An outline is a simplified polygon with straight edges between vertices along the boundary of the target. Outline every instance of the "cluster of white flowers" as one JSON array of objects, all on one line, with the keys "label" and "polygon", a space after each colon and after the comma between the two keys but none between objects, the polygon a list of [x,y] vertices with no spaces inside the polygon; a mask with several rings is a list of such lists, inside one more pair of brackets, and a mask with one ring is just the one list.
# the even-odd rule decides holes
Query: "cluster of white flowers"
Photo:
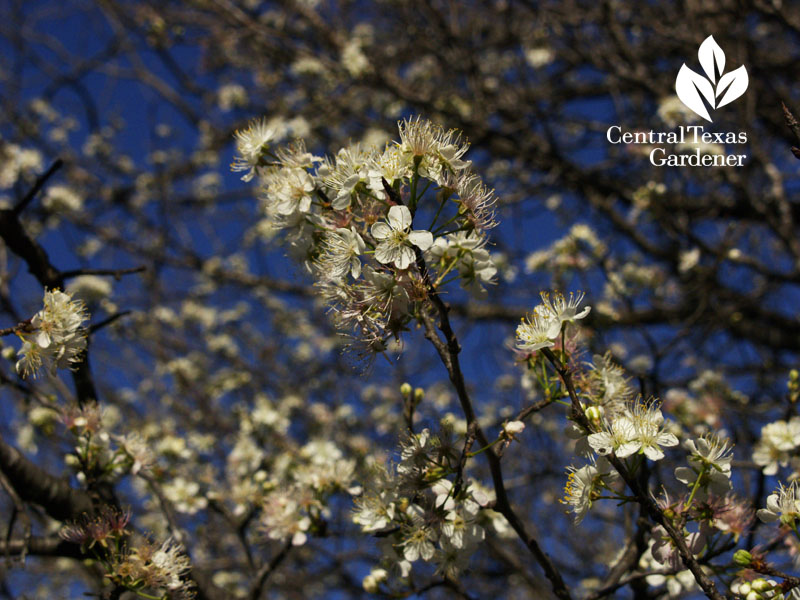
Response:
[{"label": "cluster of white flowers", "polygon": [[112,292],[112,284],[109,278],[92,275],[81,275],[72,280],[67,287],[66,292],[77,300],[81,300],[87,303],[97,302],[108,298]]},{"label": "cluster of white flowers", "polygon": [[201,494],[200,485],[197,481],[190,481],[180,476],[171,479],[163,484],[163,491],[164,495],[173,505],[176,511],[186,514],[193,515],[207,507],[207,499]]},{"label": "cluster of white flowers", "polygon": [[[381,352],[390,338],[400,332],[411,317],[414,302],[424,300],[431,286],[438,288],[457,278],[470,292],[481,293],[484,285],[492,283],[497,270],[486,247],[486,231],[495,225],[495,195],[470,168],[471,163],[463,158],[469,147],[455,130],[447,130],[419,117],[399,122],[399,140],[382,148],[351,145],[324,159],[309,153],[301,140],[274,151],[270,146],[278,134],[264,119],[237,134],[238,155],[232,168],[245,172],[245,180],[258,175],[261,186],[264,220],[256,228],[270,239],[281,233],[291,253],[315,275],[324,300],[331,308],[337,327],[353,337],[363,348]],[[414,227],[423,217],[429,225],[423,230]]]},{"label": "cluster of white flowers", "polygon": [[83,322],[88,319],[88,314],[82,302],[73,300],[69,294],[57,290],[45,291],[43,303],[44,307],[31,319],[28,327],[18,332],[19,337],[23,340],[23,345],[19,352],[21,356],[16,366],[18,372],[25,376],[36,375],[43,366],[47,371],[52,372],[57,368],[67,368],[78,361],[81,353],[86,347],[86,331],[83,327]]},{"label": "cluster of white flowers", "polygon": [[31,148],[23,148],[15,144],[5,142],[0,139],[0,189],[9,189],[22,177],[31,175],[40,172],[43,167],[43,157],[39,151]]},{"label": "cluster of white flowers", "polygon": [[796,587],[787,593],[783,593],[781,584],[772,579],[767,579],[759,577],[750,581],[742,580],[734,581],[731,586],[731,591],[735,596],[744,600],[797,600],[800,596],[800,591]]},{"label": "cluster of white flowers", "polygon": [[61,185],[53,185],[48,188],[42,200],[42,205],[49,211],[53,213],[68,213],[80,211],[83,207],[83,199],[76,191],[69,187]]},{"label": "cluster of white flowers", "polygon": [[321,504],[310,495],[308,489],[298,486],[289,488],[277,489],[267,496],[262,506],[262,514],[261,521],[262,527],[269,539],[280,540],[290,539],[293,546],[298,546],[305,544],[307,540],[307,533],[311,527],[312,521],[310,514],[321,509]]},{"label": "cluster of white flowers", "polygon": [[393,474],[383,466],[376,466],[361,495],[357,497],[353,520],[366,532],[390,532],[391,545],[385,549],[384,566],[399,572],[404,577],[410,573],[413,562],[420,560],[436,564],[439,573],[453,579],[465,568],[470,556],[485,537],[485,526],[490,518],[483,509],[489,502],[489,497],[473,484],[468,482],[462,483],[457,489],[453,482],[441,475],[455,471],[458,453],[448,434],[434,435],[427,430],[410,435],[401,448],[401,460]]},{"label": "cluster of white flowers", "polygon": [[[697,586],[696,581],[690,570],[686,569],[673,574],[666,574],[656,573],[646,576],[645,581],[651,586],[658,588],[665,586],[668,598],[677,598],[684,597],[685,592],[694,590]],[[662,563],[655,559],[652,552],[655,544],[655,540],[651,539],[647,549],[642,555],[639,561],[639,569],[643,572],[647,572],[658,571],[663,569]]]},{"label": "cluster of white flowers", "polygon": [[[252,406],[237,405],[235,410],[240,416],[239,429],[234,447],[228,455],[225,476],[218,477],[206,496],[210,500],[227,506],[232,514],[240,516],[250,513],[258,514],[259,529],[265,539],[289,542],[296,546],[304,545],[322,518],[328,516],[327,498],[336,491],[357,492],[352,483],[357,462],[346,455],[344,449],[329,439],[313,436],[302,446],[295,445],[288,433],[291,409],[301,404],[299,397],[290,396],[278,401],[259,395]],[[282,452],[268,452],[264,450],[265,440],[280,440],[272,442],[283,448]],[[196,498],[187,506],[191,509],[202,508],[207,502],[202,498]],[[320,405],[313,405],[310,410],[318,412],[321,421],[330,418]]]},{"label": "cluster of white flowers", "polygon": [[761,431],[761,436],[753,451],[753,462],[762,467],[764,475],[775,475],[778,471],[779,466],[787,466],[794,452],[800,445],[800,417],[794,416],[789,421],[779,420],[765,425]]},{"label": "cluster of white flowers", "polygon": [[664,455],[662,447],[676,446],[679,442],[675,435],[666,430],[664,418],[658,404],[653,401],[645,402],[640,399],[628,404],[625,410],[618,414],[606,415],[601,431],[588,435],[588,444],[599,455],[615,454],[619,458],[625,458],[638,452],[655,461],[662,459]]},{"label": "cluster of white flowers", "polygon": [[[263,497],[260,502],[261,514],[260,524],[269,539],[290,540],[293,545],[304,545],[314,525],[321,517],[330,516],[324,499],[334,491],[345,490],[353,494],[359,489],[351,485],[355,469],[355,460],[346,458],[338,446],[329,440],[313,439],[304,446],[298,449],[291,460],[284,459],[268,470],[259,467],[263,465],[254,464],[258,469],[252,477],[262,489],[258,494]],[[264,456],[258,451],[255,456]]]},{"label": "cluster of white flowers", "polygon": [[67,523],[59,532],[60,537],[66,541],[80,545],[85,553],[99,547],[103,548],[103,559],[97,563],[106,570],[106,577],[116,585],[132,591],[143,597],[153,598],[152,593],[160,593],[157,597],[188,600],[195,597],[194,585],[187,576],[191,569],[191,563],[182,546],[169,538],[159,545],[148,539],[136,535],[129,528],[130,514],[106,507],[95,516],[86,515],[77,521]]},{"label": "cluster of white flowers", "polygon": [[152,555],[150,560],[151,572],[151,577],[157,581],[153,587],[162,587],[172,591],[182,591],[186,589],[186,585],[181,578],[191,570],[191,564],[182,547],[171,539],[167,539]]},{"label": "cluster of white flowers", "polygon": [[592,308],[586,307],[578,313],[578,308],[584,297],[584,293],[570,294],[568,300],[563,294],[557,293],[551,298],[547,292],[541,292],[542,303],[538,305],[527,319],[523,319],[517,329],[517,347],[526,352],[533,352],[539,349],[553,347],[562,329],[564,323],[582,319],[588,315]]},{"label": "cluster of white flowers", "polygon": [[577,223],[571,227],[567,235],[551,244],[548,248],[536,251],[528,255],[525,260],[526,272],[532,272],[542,270],[555,273],[587,269],[602,256],[606,253],[607,249],[590,226],[582,223]]}]

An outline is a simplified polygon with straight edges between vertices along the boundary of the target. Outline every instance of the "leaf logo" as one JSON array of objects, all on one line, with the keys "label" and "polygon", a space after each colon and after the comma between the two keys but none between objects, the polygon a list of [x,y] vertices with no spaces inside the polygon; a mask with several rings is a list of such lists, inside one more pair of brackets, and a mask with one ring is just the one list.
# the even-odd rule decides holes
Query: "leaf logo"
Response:
[{"label": "leaf logo", "polygon": [[743,65],[731,72],[724,74],[725,60],[725,53],[712,36],[708,36],[699,47],[698,55],[699,61],[707,77],[697,73],[683,64],[677,76],[675,86],[678,97],[685,106],[707,121],[712,122],[706,103],[713,109],[719,108],[726,105],[740,97],[747,89],[749,81],[747,71]]}]

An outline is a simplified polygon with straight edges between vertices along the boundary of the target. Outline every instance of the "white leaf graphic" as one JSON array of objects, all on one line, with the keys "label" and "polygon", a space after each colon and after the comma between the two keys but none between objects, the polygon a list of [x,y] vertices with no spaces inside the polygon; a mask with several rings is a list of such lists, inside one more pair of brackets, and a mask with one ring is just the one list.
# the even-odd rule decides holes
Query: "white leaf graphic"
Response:
[{"label": "white leaf graphic", "polygon": [[698,55],[699,61],[705,72],[712,83],[716,82],[716,71],[713,65],[716,63],[720,74],[724,73],[725,59],[725,55],[723,50],[716,42],[712,36],[708,36],[704,41],[699,48]]},{"label": "white leaf graphic", "polygon": [[717,96],[727,89],[721,100],[717,104],[717,108],[721,107],[733,101],[742,95],[747,89],[749,82],[748,73],[743,65],[737,69],[728,73],[721,77],[717,87]]},{"label": "white leaf graphic", "polygon": [[713,86],[706,78],[692,70],[683,64],[676,79],[676,91],[679,99],[689,108],[701,117],[711,122],[712,120],[700,94],[704,95],[703,96],[713,109],[715,106],[715,96]]}]

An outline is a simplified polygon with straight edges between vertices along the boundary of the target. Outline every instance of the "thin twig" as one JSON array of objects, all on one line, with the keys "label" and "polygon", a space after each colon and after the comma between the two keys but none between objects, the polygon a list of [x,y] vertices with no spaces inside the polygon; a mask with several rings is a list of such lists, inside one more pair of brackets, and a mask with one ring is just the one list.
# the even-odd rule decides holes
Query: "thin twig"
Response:
[{"label": "thin twig", "polygon": [[468,456],[476,437],[476,422],[474,422],[469,424],[466,434],[464,446],[458,464],[456,476],[453,488],[453,493],[454,497],[457,497],[460,491],[463,480],[463,476]]},{"label": "thin twig", "polygon": [[62,272],[61,275],[64,280],[86,275],[105,276],[111,276],[118,280],[125,275],[138,273],[146,271],[147,267],[143,265],[137,267],[124,269],[77,269]]},{"label": "thin twig", "polygon": [[262,594],[264,586],[270,576],[275,570],[288,556],[293,546],[291,540],[284,545],[281,551],[276,554],[271,560],[260,569],[251,589],[249,596],[250,600],[259,600]]},{"label": "thin twig", "polygon": [[23,523],[23,544],[21,552],[19,554],[22,563],[24,563],[28,548],[32,535],[32,529],[31,520],[19,495],[3,473],[4,472],[0,471],[0,483],[13,502],[15,511],[9,522],[8,528],[5,540],[6,544],[6,556],[7,560],[11,557],[8,549],[12,536],[14,521],[18,515]]},{"label": "thin twig", "polygon": [[[787,126],[791,129],[799,143],[800,141],[800,124],[785,103],[781,102],[782,107]],[[793,146],[791,148],[792,152],[796,158],[800,159],[800,148]]]},{"label": "thin twig", "polygon": [[35,197],[52,175],[53,175],[64,165],[63,160],[59,158],[54,161],[54,162],[46,172],[37,178],[33,186],[23,198],[13,207],[12,211],[15,216],[19,216],[26,207]]},{"label": "thin twig", "polygon": [[90,335],[103,328],[111,324],[117,320],[131,313],[131,310],[124,310],[114,314],[99,322],[91,325],[88,329]]},{"label": "thin twig", "polygon": [[5,328],[0,329],[0,337],[11,335],[14,335],[21,332],[30,332],[32,328],[31,327],[31,320],[29,319],[25,321],[22,321],[11,327]]}]

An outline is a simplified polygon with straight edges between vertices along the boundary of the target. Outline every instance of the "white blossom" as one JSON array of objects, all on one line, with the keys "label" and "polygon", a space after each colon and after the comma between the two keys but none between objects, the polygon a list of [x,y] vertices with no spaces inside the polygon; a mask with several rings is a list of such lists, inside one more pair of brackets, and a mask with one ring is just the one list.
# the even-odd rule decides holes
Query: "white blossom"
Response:
[{"label": "white blossom", "polygon": [[277,138],[277,129],[269,125],[266,120],[262,118],[251,122],[246,129],[236,132],[235,135],[238,154],[231,166],[232,171],[244,171],[245,173],[242,177],[243,182],[252,180],[256,172],[256,168],[260,165],[270,142]]},{"label": "white blossom", "polygon": [[18,372],[25,376],[35,375],[42,366],[51,372],[56,368],[66,368],[78,361],[81,353],[86,348],[86,332],[82,325],[88,315],[82,302],[73,300],[69,294],[54,289],[44,293],[44,308],[30,320],[30,332],[26,331],[18,333],[24,342],[19,354],[22,355],[16,366]]},{"label": "white blossom", "polygon": [[580,292],[576,294],[570,292],[568,300],[562,293],[556,293],[551,297],[548,293],[544,292],[540,295],[542,299],[541,310],[549,315],[560,323],[583,319],[589,314],[591,307],[585,307],[582,311],[578,312],[578,308],[584,297],[584,293]]},{"label": "white blossom", "polygon": [[66,292],[76,299],[82,300],[85,302],[94,302],[102,300],[109,297],[112,292],[112,284],[107,277],[103,277],[92,275],[81,275],[72,280],[67,286]]},{"label": "white blossom", "polygon": [[48,188],[42,200],[42,205],[49,211],[55,213],[67,213],[80,211],[83,207],[83,198],[73,189],[69,187],[61,185],[53,185]]},{"label": "white blossom", "polygon": [[404,534],[404,539],[402,543],[403,549],[403,555],[406,560],[413,562],[420,559],[428,561],[433,558],[435,551],[434,541],[436,541],[436,535],[433,529],[428,525],[424,509],[415,504],[411,504],[406,511],[407,515],[411,518],[412,524],[406,530]]},{"label": "white blossom", "polygon": [[183,588],[185,584],[182,580],[182,576],[190,571],[191,565],[188,556],[184,555],[182,547],[178,544],[174,543],[172,539],[167,539],[157,551],[153,554],[151,559],[152,565],[158,569],[158,578],[162,586],[170,590],[179,590]]},{"label": "white blossom", "polygon": [[172,479],[164,483],[162,487],[165,496],[174,506],[177,511],[186,514],[192,515],[206,508],[207,502],[206,498],[200,494],[200,484],[196,481],[190,481],[180,476]]},{"label": "white blossom", "polygon": [[585,517],[600,489],[608,482],[616,478],[615,472],[611,471],[611,465],[607,460],[601,457],[596,463],[586,465],[578,469],[571,466],[567,469],[568,476],[564,489],[564,497],[558,501],[568,506],[569,510],[574,513],[574,524],[579,524]]},{"label": "white blossom", "polygon": [[353,229],[340,228],[327,234],[321,244],[320,256],[318,260],[317,265],[321,277],[337,280],[345,277],[349,273],[354,279],[358,279],[361,273],[361,261],[359,257],[366,249],[366,245],[360,235]]},{"label": "white blossom", "polygon": [[533,352],[540,349],[552,347],[555,345],[553,340],[556,338],[560,329],[560,323],[546,314],[541,313],[535,308],[533,312],[528,318],[522,320],[516,331],[517,343],[518,348],[527,352]]},{"label": "white blossom", "polygon": [[425,252],[433,243],[433,237],[430,232],[422,230],[410,230],[412,223],[412,217],[408,208],[404,206],[392,206],[389,210],[386,222],[379,222],[374,224],[371,229],[372,235],[378,243],[374,253],[377,261],[383,264],[393,264],[400,270],[406,269],[415,259],[414,246]]},{"label": "white blossom", "polygon": [[773,475],[777,473],[779,466],[787,466],[789,459],[789,453],[800,445],[800,417],[794,417],[787,422],[782,420],[770,423],[761,428],[761,436],[753,451],[753,461],[763,468],[764,475]]},{"label": "white blossom", "polygon": [[769,496],[766,501],[766,508],[757,510],[757,515],[760,520],[766,523],[774,522],[779,520],[783,523],[792,525],[800,515],[800,493],[798,489],[798,483],[795,479],[787,488],[780,484],[778,490]]},{"label": "white blossom", "polygon": [[347,209],[350,205],[352,197],[359,183],[367,182],[370,162],[375,160],[373,153],[364,150],[359,144],[340,149],[333,160],[326,158],[318,171],[318,175],[322,178],[323,183],[332,192],[331,205],[333,209],[339,211]]},{"label": "white blossom", "polygon": [[518,435],[522,433],[525,428],[524,422],[516,420],[511,421],[507,422],[503,425],[503,434],[509,438],[513,438]]},{"label": "white blossom", "polygon": [[[712,435],[694,440],[688,440],[685,445],[690,452],[689,461],[691,467],[678,467],[675,471],[676,478],[683,483],[692,487],[700,476],[699,487],[705,491],[707,489],[718,495],[722,495],[731,488],[731,463],[732,459],[731,448],[728,442]],[[703,498],[705,494],[698,497]]]},{"label": "white blossom", "polygon": [[659,460],[665,456],[661,447],[670,447],[678,444],[677,438],[663,428],[664,419],[662,413],[655,403],[638,401],[630,405],[624,414],[611,417],[611,421],[604,431],[589,435],[588,440],[590,445],[598,454],[603,455],[614,452],[618,458],[624,458],[638,452],[645,454],[651,460]]},{"label": "white blossom", "polygon": [[281,216],[289,216],[299,213],[307,213],[311,206],[313,192],[315,188],[314,180],[305,169],[296,167],[288,167],[269,171],[265,177],[267,210],[268,214],[275,214]]}]

